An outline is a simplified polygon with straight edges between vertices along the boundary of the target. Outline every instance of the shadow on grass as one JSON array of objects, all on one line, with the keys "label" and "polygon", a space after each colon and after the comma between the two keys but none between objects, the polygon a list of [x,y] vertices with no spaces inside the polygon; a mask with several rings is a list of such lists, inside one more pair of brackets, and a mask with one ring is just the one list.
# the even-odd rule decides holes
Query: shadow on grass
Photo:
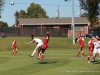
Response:
[{"label": "shadow on grass", "polygon": [[100,60],[96,61],[93,62],[92,60],[93,65],[94,64],[100,64]]},{"label": "shadow on grass", "polygon": [[38,63],[41,64],[53,64],[58,62],[46,62],[42,61]]},{"label": "shadow on grass", "polygon": [[100,64],[100,60],[99,60],[95,62],[93,63],[95,64]]}]

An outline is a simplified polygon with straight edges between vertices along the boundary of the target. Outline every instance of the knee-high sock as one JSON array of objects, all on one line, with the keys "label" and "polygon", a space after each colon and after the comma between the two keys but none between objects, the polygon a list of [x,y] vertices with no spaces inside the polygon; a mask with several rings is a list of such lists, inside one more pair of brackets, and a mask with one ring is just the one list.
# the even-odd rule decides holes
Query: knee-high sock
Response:
[{"label": "knee-high sock", "polygon": [[40,58],[40,52],[38,52],[37,57]]},{"label": "knee-high sock", "polygon": [[90,57],[89,55],[87,60],[90,61]]},{"label": "knee-high sock", "polygon": [[80,52],[78,52],[77,56],[81,55],[80,54]]},{"label": "knee-high sock", "polygon": [[84,52],[82,50],[82,56],[84,56]]},{"label": "knee-high sock", "polygon": [[34,50],[31,55],[33,56],[36,52],[36,50]]},{"label": "knee-high sock", "polygon": [[44,52],[42,55],[42,60],[44,60]]}]

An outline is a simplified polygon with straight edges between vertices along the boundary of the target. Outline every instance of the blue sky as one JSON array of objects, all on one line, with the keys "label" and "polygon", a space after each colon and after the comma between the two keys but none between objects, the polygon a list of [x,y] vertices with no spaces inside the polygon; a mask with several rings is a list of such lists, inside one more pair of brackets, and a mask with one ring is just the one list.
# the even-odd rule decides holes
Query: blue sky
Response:
[{"label": "blue sky", "polygon": [[[58,6],[59,4],[60,16],[61,17],[72,17],[72,1],[70,0],[67,2],[66,2],[63,0],[5,0],[6,3],[5,4],[3,8],[4,10],[1,12],[2,18],[0,18],[1,21],[7,22],[9,26],[13,26],[11,25],[15,24],[15,18],[14,14],[16,11],[25,10],[25,12],[30,5],[30,3],[35,2],[33,3],[39,4],[46,10],[47,14],[50,18],[55,17],[59,16],[58,15],[57,8],[58,10]],[[79,2],[78,0],[74,0],[74,7],[75,15],[74,13],[75,17],[79,17],[80,13]],[[9,3],[12,2],[12,1],[16,4],[12,5]]]}]

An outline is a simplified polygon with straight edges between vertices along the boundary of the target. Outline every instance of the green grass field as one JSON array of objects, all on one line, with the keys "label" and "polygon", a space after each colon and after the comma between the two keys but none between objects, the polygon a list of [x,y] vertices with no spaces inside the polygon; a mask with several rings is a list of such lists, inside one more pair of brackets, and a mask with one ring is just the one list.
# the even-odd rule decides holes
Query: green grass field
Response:
[{"label": "green grass field", "polygon": [[[83,58],[80,54],[80,57],[76,57],[77,51],[78,51],[78,47],[79,43],[78,43],[74,45],[72,43],[72,38],[54,38],[56,37],[50,38],[49,47],[46,51],[45,54],[45,60],[43,61],[38,60],[34,55],[34,57],[30,57],[28,56],[33,50],[36,44],[35,43],[27,44],[30,40],[30,37],[8,37],[6,38],[0,38],[0,75],[100,75],[100,62],[97,56],[96,60],[98,60],[99,61],[94,64],[92,63],[87,63],[87,59],[88,51],[87,43],[90,38],[85,38],[86,42],[85,43],[84,51],[86,56],[84,57]],[[12,50],[11,46],[13,39],[16,39],[17,41],[18,50],[18,54],[14,56],[12,56]],[[43,39],[43,37],[40,38]]]}]

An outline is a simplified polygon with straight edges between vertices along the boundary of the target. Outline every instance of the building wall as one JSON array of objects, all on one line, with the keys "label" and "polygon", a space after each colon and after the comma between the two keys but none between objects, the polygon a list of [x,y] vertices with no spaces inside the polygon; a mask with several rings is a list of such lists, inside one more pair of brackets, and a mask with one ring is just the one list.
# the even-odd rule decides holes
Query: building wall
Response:
[{"label": "building wall", "polygon": [[[34,26],[31,28],[30,26],[26,25],[27,26],[23,26],[23,34],[27,36],[28,34],[35,33],[37,37],[38,36],[40,35],[43,36],[45,35],[42,33],[46,33],[46,31],[49,31],[52,35],[50,36],[63,36],[72,37],[72,34],[71,25],[55,25],[51,27],[48,26],[47,28],[46,25],[41,25],[43,26],[39,25]],[[79,33],[82,33],[83,35],[88,34],[88,26],[86,25],[83,26],[83,31],[75,31],[75,37],[78,37]],[[35,27],[37,28],[34,28]],[[41,27],[42,27],[42,28],[41,29]]]}]

